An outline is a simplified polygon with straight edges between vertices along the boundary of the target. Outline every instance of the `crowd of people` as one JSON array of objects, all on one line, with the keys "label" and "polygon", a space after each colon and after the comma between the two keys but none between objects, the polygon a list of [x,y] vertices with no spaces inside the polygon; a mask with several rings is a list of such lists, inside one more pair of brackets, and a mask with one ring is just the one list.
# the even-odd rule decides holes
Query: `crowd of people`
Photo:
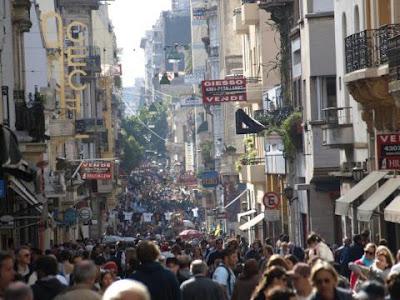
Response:
[{"label": "crowd of people", "polygon": [[168,300],[286,300],[344,300],[351,299],[400,300],[400,251],[395,259],[383,239],[378,245],[370,242],[368,232],[363,235],[355,235],[351,243],[346,238],[341,246],[334,250],[329,247],[320,236],[314,233],[309,235],[306,249],[296,246],[283,234],[273,246],[270,239],[263,242],[256,240],[250,245],[246,244],[246,239],[240,236],[230,239],[211,236],[200,240],[194,239],[186,241],[178,238],[172,241],[154,241],[146,237],[139,237],[132,243],[102,244],[89,241],[59,245],[47,250],[43,253],[39,250],[24,246],[12,253],[0,253],[0,298],[7,300],[85,299]]}]

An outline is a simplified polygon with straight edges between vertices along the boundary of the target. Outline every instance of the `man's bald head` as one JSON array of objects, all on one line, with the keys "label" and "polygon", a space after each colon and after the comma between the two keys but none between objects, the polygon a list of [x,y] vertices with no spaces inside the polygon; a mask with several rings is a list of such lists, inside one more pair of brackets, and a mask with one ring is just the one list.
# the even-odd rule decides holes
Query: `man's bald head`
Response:
[{"label": "man's bald head", "polygon": [[33,300],[33,294],[31,289],[26,283],[22,282],[12,282],[5,291],[4,296],[4,300]]}]

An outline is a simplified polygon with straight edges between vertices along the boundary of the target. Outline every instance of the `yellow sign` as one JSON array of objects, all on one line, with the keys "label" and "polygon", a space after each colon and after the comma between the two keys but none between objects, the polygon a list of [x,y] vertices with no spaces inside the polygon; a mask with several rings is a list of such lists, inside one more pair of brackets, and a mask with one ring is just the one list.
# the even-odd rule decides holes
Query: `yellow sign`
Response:
[{"label": "yellow sign", "polygon": [[[66,26],[64,26],[62,18],[58,13],[52,12],[48,12],[41,15],[41,24],[45,46],[48,51],[59,52],[58,59],[60,74],[59,90],[60,94],[60,103],[61,109],[65,114],[65,110],[72,110],[80,115],[81,97],[80,92],[87,88],[87,84],[82,84],[79,79],[88,75],[82,68],[86,66],[86,59],[88,55],[87,45],[86,47],[84,33],[88,31],[88,26],[82,22],[76,21],[72,21]],[[56,35],[53,37],[47,27],[51,21],[57,30]],[[73,91],[74,98],[66,98],[66,87]],[[66,69],[70,70],[66,75]]]}]

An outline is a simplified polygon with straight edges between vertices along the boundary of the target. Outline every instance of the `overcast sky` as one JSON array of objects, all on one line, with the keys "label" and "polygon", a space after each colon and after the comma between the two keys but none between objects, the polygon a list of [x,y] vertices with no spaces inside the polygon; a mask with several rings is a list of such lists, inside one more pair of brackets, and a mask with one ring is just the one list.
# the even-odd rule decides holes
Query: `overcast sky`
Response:
[{"label": "overcast sky", "polygon": [[150,29],[159,16],[161,11],[170,9],[171,4],[171,0],[117,0],[110,2],[109,10],[111,19],[115,29],[118,47],[123,49],[123,53],[121,57],[122,62],[123,80],[124,87],[132,86],[136,77],[144,77],[144,52],[140,47],[140,39],[144,37],[145,31]]}]

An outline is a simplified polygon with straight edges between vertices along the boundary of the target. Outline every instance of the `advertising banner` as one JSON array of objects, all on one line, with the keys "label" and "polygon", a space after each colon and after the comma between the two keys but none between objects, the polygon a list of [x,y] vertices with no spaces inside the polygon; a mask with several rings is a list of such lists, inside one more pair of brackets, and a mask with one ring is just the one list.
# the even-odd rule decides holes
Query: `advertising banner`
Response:
[{"label": "advertising banner", "polygon": [[400,133],[393,133],[383,134],[377,133],[376,138],[377,168],[381,170],[391,170],[400,169]]},{"label": "advertising banner", "polygon": [[225,102],[232,102],[247,101],[246,86],[246,79],[241,77],[242,78],[237,78],[218,80],[206,80],[202,81],[202,86],[203,104],[213,105],[218,104]]},{"label": "advertising banner", "polygon": [[206,171],[201,174],[201,183],[204,188],[214,188],[218,185],[219,181],[219,176],[218,172],[214,171]]},{"label": "advertising banner", "polygon": [[112,169],[113,163],[109,161],[93,162],[88,162],[90,161],[86,162],[82,162],[82,164],[80,170],[81,178],[84,180],[111,180],[112,178]]}]

